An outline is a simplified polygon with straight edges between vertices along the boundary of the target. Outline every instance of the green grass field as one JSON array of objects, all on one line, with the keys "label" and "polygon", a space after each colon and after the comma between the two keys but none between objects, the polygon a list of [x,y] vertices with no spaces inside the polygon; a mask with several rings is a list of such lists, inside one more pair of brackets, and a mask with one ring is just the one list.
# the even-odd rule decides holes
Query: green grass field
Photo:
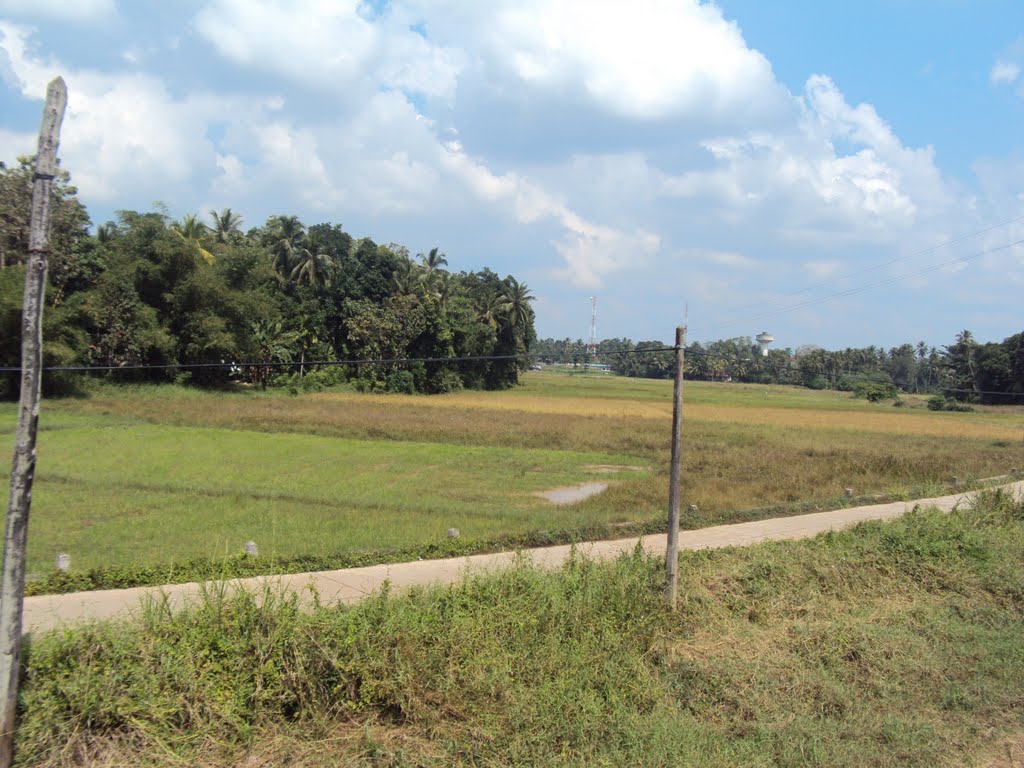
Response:
[{"label": "green grass field", "polygon": [[680,610],[668,612],[662,596],[664,562],[637,554],[611,562],[571,561],[555,573],[525,563],[501,572],[469,574],[460,584],[395,595],[384,591],[352,606],[300,609],[295,600],[268,589],[260,595],[213,589],[199,605],[171,615],[156,600],[130,622],[90,625],[33,637],[26,655],[17,738],[17,765],[43,768],[155,766],[366,766],[690,766],[702,768],[1014,768],[1022,756],[1004,745],[1024,732],[1021,692],[1024,688],[1024,579],[1024,504],[992,493],[950,514],[919,509],[891,523],[869,523],[811,540],[682,554]]},{"label": "green grass field", "polygon": [[[403,547],[443,540],[449,526],[474,539],[657,519],[665,514],[672,383],[543,372],[527,375],[523,386],[509,392],[469,392],[433,397],[326,392],[295,397],[273,392],[208,392],[172,387],[99,387],[87,398],[46,401],[42,409],[38,467],[29,537],[29,573],[50,572],[56,552],[69,552],[75,570],[104,566],[148,565],[198,557],[216,559],[239,552],[247,540],[257,541],[262,556],[287,557]],[[855,400],[844,394],[785,387],[687,383],[684,430],[684,502],[697,504],[701,512],[683,525],[698,526],[797,509],[799,505],[837,506],[847,486],[860,495],[942,491],[951,475],[965,480],[1000,474],[1024,465],[1024,409],[988,409],[973,413],[932,413],[913,397],[904,409]],[[538,491],[599,479],[612,485],[606,493],[569,507],[556,507],[532,494]],[[0,404],[0,432],[12,439],[15,405]]]}]

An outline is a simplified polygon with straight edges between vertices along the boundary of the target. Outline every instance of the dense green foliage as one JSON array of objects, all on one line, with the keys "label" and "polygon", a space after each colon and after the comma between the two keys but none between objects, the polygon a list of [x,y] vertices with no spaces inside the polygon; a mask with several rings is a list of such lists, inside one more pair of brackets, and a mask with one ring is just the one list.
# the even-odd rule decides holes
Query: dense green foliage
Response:
[{"label": "dense green foliage", "polygon": [[120,765],[416,765],[857,766],[946,766],[972,764],[1002,735],[1022,727],[1019,705],[1024,676],[1021,558],[1024,554],[1024,504],[997,493],[951,515],[920,509],[893,523],[870,523],[808,541],[682,554],[680,612],[666,612],[661,597],[662,562],[637,553],[609,564],[573,558],[559,572],[547,573],[527,563],[499,573],[471,574],[459,585],[396,596],[383,591],[352,607],[301,606],[295,596],[282,596],[268,588],[256,596],[214,587],[200,605],[175,614],[157,599],[130,624],[101,624],[34,637],[26,655],[18,738],[20,766]]},{"label": "dense green foliage", "polygon": [[[941,392],[953,399],[991,404],[1024,402],[1024,333],[1016,334],[1000,342],[978,343],[967,329],[958,334],[954,343],[940,350],[921,342],[886,349],[874,346],[831,351],[811,346],[770,350],[762,357],[759,346],[748,336],[705,343],[693,342],[686,346],[686,377],[697,380],[799,385],[814,389],[836,389],[874,400],[894,398],[899,392]],[[535,342],[534,351],[542,361],[582,365],[589,362],[608,364],[616,374],[645,378],[671,378],[674,374],[673,353],[663,341],[637,342],[618,338],[601,341],[592,361],[583,341],[545,339]]]},{"label": "dense green foliage", "polygon": [[[361,389],[437,393],[466,387],[498,389],[515,384],[534,335],[530,290],[511,276],[503,278],[490,271],[448,273],[446,257],[435,248],[415,261],[404,246],[353,238],[338,225],[323,223],[307,227],[294,216],[276,216],[243,234],[241,217],[230,209],[210,212],[210,227],[191,215],[175,223],[162,213],[125,211],[90,235],[88,217],[64,174],[57,185],[50,278],[45,315],[46,365],[110,366],[115,381],[185,381],[213,386],[233,379],[312,388],[352,381]],[[26,253],[31,169],[26,158],[14,169],[0,168],[0,366],[18,366],[23,267],[14,255]],[[306,361],[454,357],[503,356],[507,358],[460,364],[436,362],[349,365],[317,369]],[[44,385],[50,394],[72,389],[75,379],[65,374],[45,376]],[[0,396],[16,396],[17,375],[0,376]],[[235,369],[225,363],[260,363]],[[131,370],[132,366],[158,366],[147,370]]]}]

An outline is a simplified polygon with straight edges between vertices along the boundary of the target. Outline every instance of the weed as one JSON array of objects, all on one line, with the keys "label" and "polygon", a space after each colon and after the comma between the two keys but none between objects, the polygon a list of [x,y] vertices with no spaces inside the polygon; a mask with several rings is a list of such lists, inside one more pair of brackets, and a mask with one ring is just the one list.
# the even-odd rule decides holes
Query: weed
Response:
[{"label": "weed", "polygon": [[681,611],[672,615],[661,606],[661,563],[638,552],[607,564],[575,556],[559,572],[543,572],[526,561],[499,573],[471,573],[456,587],[416,589],[402,596],[385,590],[354,606],[300,609],[294,597],[268,589],[256,594],[221,588],[209,592],[200,604],[175,614],[157,600],[132,624],[99,624],[33,637],[25,663],[18,737],[20,766],[300,764],[312,768],[340,765],[449,765],[936,766],[965,764],[1002,733],[1020,730],[1020,691],[1024,686],[1021,603],[1005,599],[1021,586],[1019,563],[1024,553],[1024,504],[994,492],[949,515],[926,510],[887,524],[874,523],[804,541],[683,554]]}]

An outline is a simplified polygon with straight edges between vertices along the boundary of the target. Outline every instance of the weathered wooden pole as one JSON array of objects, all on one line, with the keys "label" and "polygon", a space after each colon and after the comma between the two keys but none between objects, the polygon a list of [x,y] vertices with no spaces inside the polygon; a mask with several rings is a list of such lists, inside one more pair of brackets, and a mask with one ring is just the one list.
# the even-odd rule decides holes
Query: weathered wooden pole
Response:
[{"label": "weathered wooden pole", "polygon": [[13,760],[15,720],[19,679],[27,531],[36,458],[36,443],[42,371],[42,316],[49,246],[48,246],[53,180],[57,172],[57,153],[60,129],[67,101],[66,85],[59,76],[49,84],[41,124],[33,184],[28,253],[22,315],[21,390],[3,548],[2,577],[0,584],[0,745],[0,768],[10,768]]},{"label": "weathered wooden pole", "polygon": [[683,391],[685,340],[686,327],[677,327],[675,341],[676,369],[674,387],[669,500],[668,525],[666,556],[666,583],[665,594],[669,607],[674,610],[677,604],[678,592],[678,561],[680,516]]}]

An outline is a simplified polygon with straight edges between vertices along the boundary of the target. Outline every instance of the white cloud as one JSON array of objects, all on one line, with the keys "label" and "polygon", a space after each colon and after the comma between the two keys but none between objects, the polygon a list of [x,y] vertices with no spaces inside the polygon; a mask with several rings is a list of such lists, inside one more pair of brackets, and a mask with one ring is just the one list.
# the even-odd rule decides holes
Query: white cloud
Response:
[{"label": "white cloud", "polygon": [[357,0],[326,2],[319,0],[215,0],[199,12],[195,20],[196,29],[225,57],[240,65],[280,75],[306,87],[312,86],[331,93],[339,100],[350,98],[353,87],[372,92],[381,85],[444,98],[454,97],[458,63],[451,53],[430,43],[421,35],[413,31],[399,14],[389,13],[374,21],[366,17],[364,4]]},{"label": "white cloud", "polygon": [[2,155],[0,159],[10,163],[18,156],[33,154],[36,150],[38,136],[28,133],[21,133],[0,129],[0,151]]},{"label": "white cloud", "polygon": [[33,18],[45,18],[77,22],[107,18],[116,14],[116,6],[114,0],[0,0],[0,14]]},{"label": "white cloud", "polygon": [[[165,59],[133,38],[109,49],[126,54],[117,71],[92,71],[47,58],[29,31],[0,22],[0,76],[25,97],[39,100],[51,76],[64,73],[71,94],[61,153],[90,206],[141,207],[165,199],[175,213],[231,205],[255,225],[272,212],[342,221],[355,232],[391,239],[427,238],[489,252],[478,263],[524,275],[541,295],[599,292],[628,306],[660,302],[679,314],[684,289],[695,312],[736,314],[737,303],[768,303],[797,277],[824,280],[874,261],[872,247],[885,246],[887,258],[963,230],[963,219],[986,219],[998,197],[1012,215],[1020,208],[1018,173],[990,177],[999,194],[981,192],[974,203],[938,171],[931,147],[908,147],[870,104],[851,104],[831,78],[813,75],[798,95],[777,83],[769,65],[715,5],[688,0],[493,0],[393,0],[378,14],[356,0],[285,2],[281,0],[202,0],[191,25],[168,29],[193,56],[199,36],[205,81],[188,81],[188,67],[176,72],[172,88],[156,69]],[[5,153],[27,136],[0,132]]]},{"label": "white cloud", "polygon": [[732,268],[747,269],[756,265],[758,261],[740,253],[726,251],[704,250],[693,253],[697,258],[704,259],[721,266]]},{"label": "white cloud", "polygon": [[1018,64],[1012,62],[998,61],[992,68],[990,72],[990,82],[995,85],[1004,84],[1012,84],[1019,78],[1021,69]]},{"label": "white cloud", "polygon": [[214,118],[243,119],[251,112],[244,103],[200,93],[179,99],[172,97],[159,79],[143,74],[107,74],[71,68],[55,60],[38,58],[29,50],[27,30],[0,23],[0,47],[7,52],[25,97],[42,100],[48,81],[62,73],[68,85],[68,106],[62,131],[60,152],[65,166],[72,170],[75,182],[87,199],[96,202],[123,200],[136,194],[144,200],[163,199],[167,191],[188,183],[195,169],[213,160],[212,147],[205,136],[206,121]]},{"label": "white cloud", "polygon": [[498,176],[491,172],[483,163],[468,156],[458,142],[449,142],[443,149],[442,164],[452,175],[461,180],[480,198],[489,202],[511,201],[517,218],[521,223],[531,223],[548,219],[556,221],[562,227],[562,237],[551,244],[564,261],[564,266],[554,271],[556,276],[580,287],[598,288],[605,278],[615,272],[631,266],[638,266],[648,261],[660,249],[660,239],[656,234],[640,229],[629,231],[594,223],[579,215],[562,201],[536,184],[513,172]]},{"label": "white cloud", "polygon": [[690,0],[636,0],[627,4],[616,0],[498,0],[484,4],[431,0],[406,0],[406,5],[417,10],[426,19],[430,35],[445,41],[470,40],[476,54],[530,87],[574,96],[581,94],[599,107],[630,119],[657,120],[697,111],[706,114],[749,113],[775,100],[780,91],[765,56],[747,46],[736,24],[725,20],[718,6]]},{"label": "white cloud", "polygon": [[817,279],[827,279],[832,278],[838,275],[843,267],[842,263],[836,260],[811,260],[803,263],[802,268],[813,277]]},{"label": "white cloud", "polygon": [[717,164],[709,171],[691,171],[665,180],[665,193],[691,199],[710,197],[731,214],[742,218],[758,211],[770,212],[776,232],[786,229],[795,234],[820,231],[824,237],[834,237],[836,230],[870,238],[873,232],[887,232],[896,237],[923,216],[944,209],[951,201],[948,188],[935,164],[932,148],[914,149],[905,147],[870,105],[850,106],[834,83],[827,77],[813,76],[808,80],[802,100],[802,119],[786,132],[770,133],[755,131],[740,137],[728,136],[703,143]]}]

